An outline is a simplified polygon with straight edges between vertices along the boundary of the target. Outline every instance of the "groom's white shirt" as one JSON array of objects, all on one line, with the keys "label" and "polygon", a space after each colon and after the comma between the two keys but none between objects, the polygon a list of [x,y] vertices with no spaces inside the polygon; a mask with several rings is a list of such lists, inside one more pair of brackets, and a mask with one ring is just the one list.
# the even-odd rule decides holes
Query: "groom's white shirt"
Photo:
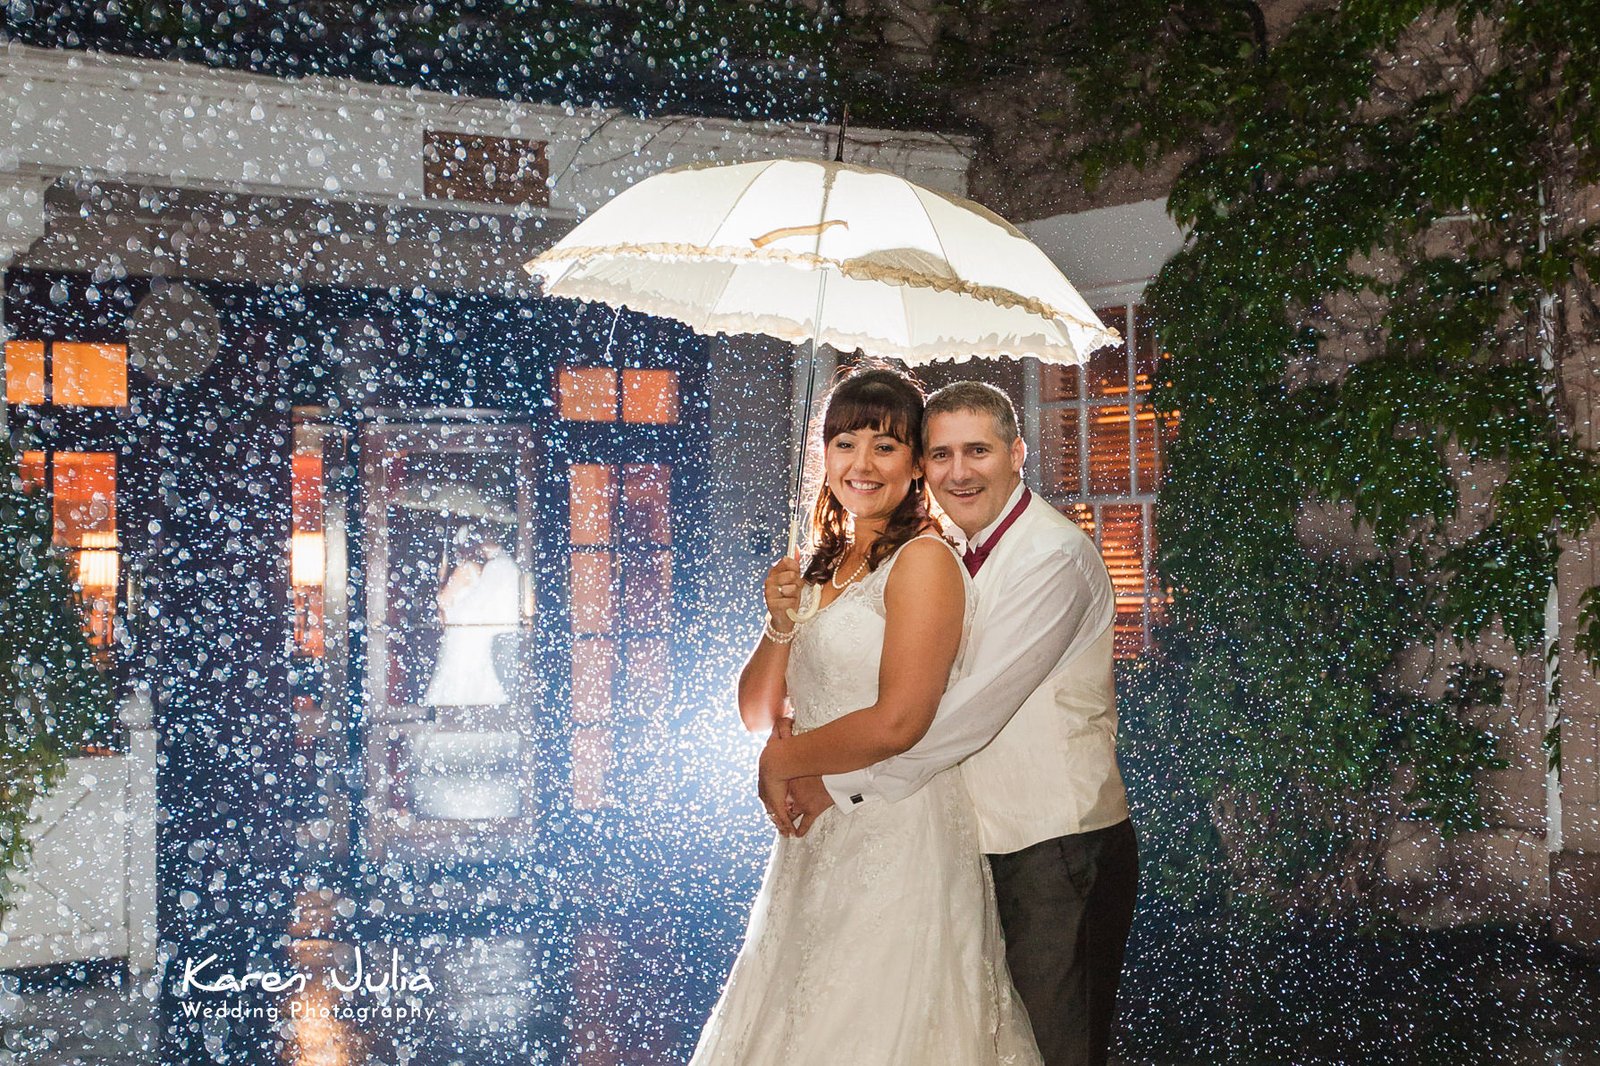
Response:
[{"label": "groom's white shirt", "polygon": [[[963,675],[946,690],[927,735],[906,753],[862,770],[822,779],[842,811],[870,799],[899,800],[917,791],[937,773],[959,763],[977,812],[983,851],[993,854],[1009,853],[1055,837],[1113,826],[1129,816],[1115,753],[1116,715],[1112,675],[1115,598],[1108,572],[1091,539],[1073,522],[1036,495],[1001,538],[971,583],[977,602]],[[1024,489],[1019,484],[995,521],[971,539],[971,547],[981,547],[1015,507]]]}]

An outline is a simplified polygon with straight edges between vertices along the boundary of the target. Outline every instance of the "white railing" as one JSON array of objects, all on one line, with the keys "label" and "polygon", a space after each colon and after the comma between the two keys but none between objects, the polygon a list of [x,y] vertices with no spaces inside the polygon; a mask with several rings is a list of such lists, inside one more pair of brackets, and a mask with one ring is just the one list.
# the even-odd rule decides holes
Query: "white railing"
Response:
[{"label": "white railing", "polygon": [[13,879],[17,885],[0,926],[0,970],[95,959],[125,959],[136,974],[154,968],[156,957],[155,897],[156,853],[155,739],[146,700],[134,699],[122,712],[129,729],[128,754],[69,759],[66,777],[35,805],[27,832],[33,851],[24,868]]}]

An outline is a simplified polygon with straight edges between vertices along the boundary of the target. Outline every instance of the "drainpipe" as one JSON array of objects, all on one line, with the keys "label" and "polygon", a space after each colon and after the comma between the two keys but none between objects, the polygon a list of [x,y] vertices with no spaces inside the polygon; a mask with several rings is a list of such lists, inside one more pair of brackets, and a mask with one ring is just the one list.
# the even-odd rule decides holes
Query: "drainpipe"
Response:
[{"label": "drainpipe", "polygon": [[[1558,661],[1551,656],[1560,642],[1560,607],[1556,574],[1552,574],[1545,609],[1543,649],[1546,667],[1545,712],[1545,736],[1560,728],[1560,705],[1554,694]],[[1553,292],[1541,292],[1538,309],[1537,341],[1540,365],[1545,375],[1543,390],[1549,402],[1555,403],[1557,368],[1555,354],[1557,301]],[[1554,854],[1563,850],[1562,802],[1559,764],[1546,770],[1546,836],[1548,853]],[[1547,249],[1548,219],[1545,194],[1542,184],[1538,189],[1538,248],[1541,253]]]}]

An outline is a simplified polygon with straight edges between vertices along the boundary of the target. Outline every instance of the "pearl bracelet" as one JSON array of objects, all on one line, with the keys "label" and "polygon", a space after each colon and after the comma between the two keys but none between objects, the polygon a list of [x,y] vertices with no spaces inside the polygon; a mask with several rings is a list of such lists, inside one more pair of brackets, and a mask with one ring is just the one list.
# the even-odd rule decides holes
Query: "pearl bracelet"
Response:
[{"label": "pearl bracelet", "polygon": [[795,639],[797,627],[786,633],[779,632],[772,624],[773,623],[769,615],[763,624],[763,636],[774,643],[781,645],[787,645]]}]

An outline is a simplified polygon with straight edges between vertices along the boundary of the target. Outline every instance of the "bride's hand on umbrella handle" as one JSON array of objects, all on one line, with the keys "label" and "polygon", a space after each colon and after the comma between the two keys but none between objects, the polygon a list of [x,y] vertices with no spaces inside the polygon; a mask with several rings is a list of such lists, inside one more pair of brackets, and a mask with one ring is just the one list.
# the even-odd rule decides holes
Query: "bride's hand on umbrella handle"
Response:
[{"label": "bride's hand on umbrella handle", "polygon": [[784,556],[775,563],[768,573],[764,582],[763,591],[770,622],[773,629],[782,634],[792,631],[794,624],[792,612],[797,611],[800,605],[804,583],[797,560],[790,556]]}]

